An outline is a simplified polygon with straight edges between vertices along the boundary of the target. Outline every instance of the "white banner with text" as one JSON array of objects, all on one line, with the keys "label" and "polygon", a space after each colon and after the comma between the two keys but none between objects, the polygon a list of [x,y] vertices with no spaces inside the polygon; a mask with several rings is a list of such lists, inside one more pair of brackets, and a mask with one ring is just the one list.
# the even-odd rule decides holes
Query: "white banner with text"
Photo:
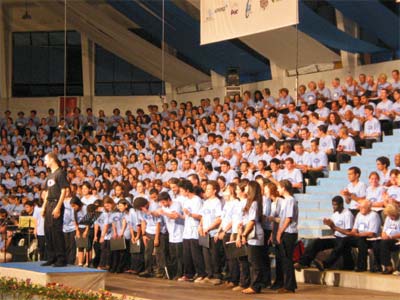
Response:
[{"label": "white banner with text", "polygon": [[298,23],[298,0],[201,0],[200,13],[201,11],[201,43],[202,45],[219,41],[231,39],[276,29],[296,24]]}]

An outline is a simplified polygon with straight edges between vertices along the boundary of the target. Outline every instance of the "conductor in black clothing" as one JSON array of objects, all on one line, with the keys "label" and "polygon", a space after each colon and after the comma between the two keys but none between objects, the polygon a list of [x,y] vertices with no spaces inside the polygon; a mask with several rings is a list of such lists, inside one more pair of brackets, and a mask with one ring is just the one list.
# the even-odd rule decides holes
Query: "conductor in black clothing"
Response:
[{"label": "conductor in black clothing", "polygon": [[64,238],[62,229],[63,227],[63,220],[64,208],[63,204],[66,192],[66,189],[69,185],[65,172],[60,167],[59,161],[57,157],[54,153],[48,153],[45,157],[44,161],[46,166],[50,169],[51,172],[46,179],[46,190],[44,199],[43,210],[45,237],[48,261],[42,264],[42,266],[48,266],[52,265],[55,267],[61,267],[66,266],[66,258],[65,254],[66,252]]}]

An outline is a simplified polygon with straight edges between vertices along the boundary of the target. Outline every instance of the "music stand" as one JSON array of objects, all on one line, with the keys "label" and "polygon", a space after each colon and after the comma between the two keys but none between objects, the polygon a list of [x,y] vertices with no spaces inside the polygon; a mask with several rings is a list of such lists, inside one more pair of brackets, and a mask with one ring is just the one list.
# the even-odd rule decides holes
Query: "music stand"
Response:
[{"label": "music stand", "polygon": [[27,258],[29,261],[29,249],[31,242],[31,233],[30,229],[35,227],[32,226],[35,224],[34,218],[31,216],[20,216],[19,219],[18,227],[21,229],[22,229],[26,228],[28,233],[27,253]]}]

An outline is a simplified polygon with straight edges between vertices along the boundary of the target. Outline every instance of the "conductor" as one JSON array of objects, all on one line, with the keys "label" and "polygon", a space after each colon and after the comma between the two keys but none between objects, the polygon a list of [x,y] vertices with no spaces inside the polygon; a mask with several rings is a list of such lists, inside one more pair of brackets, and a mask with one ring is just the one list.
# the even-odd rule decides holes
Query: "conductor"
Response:
[{"label": "conductor", "polygon": [[62,267],[66,266],[65,245],[63,233],[62,229],[63,225],[63,220],[64,208],[63,203],[66,193],[66,189],[69,185],[64,171],[60,167],[59,161],[55,153],[48,153],[45,157],[44,161],[46,166],[50,169],[51,172],[46,179],[46,189],[44,197],[43,211],[46,247],[47,251],[47,262],[43,263],[42,266],[47,266]]}]

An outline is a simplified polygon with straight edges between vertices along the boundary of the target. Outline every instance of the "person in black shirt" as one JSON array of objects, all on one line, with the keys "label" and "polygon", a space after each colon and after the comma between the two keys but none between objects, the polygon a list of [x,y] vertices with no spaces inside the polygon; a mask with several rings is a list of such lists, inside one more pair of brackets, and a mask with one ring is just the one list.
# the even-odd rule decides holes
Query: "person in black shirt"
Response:
[{"label": "person in black shirt", "polygon": [[59,167],[59,161],[55,153],[50,153],[45,156],[45,164],[51,171],[46,180],[45,187],[46,188],[44,201],[43,216],[45,220],[45,236],[48,262],[43,263],[42,266],[48,266],[52,265],[55,267],[61,267],[66,266],[65,245],[63,234],[63,220],[64,208],[63,203],[66,193],[66,189],[69,185],[65,172]]}]

